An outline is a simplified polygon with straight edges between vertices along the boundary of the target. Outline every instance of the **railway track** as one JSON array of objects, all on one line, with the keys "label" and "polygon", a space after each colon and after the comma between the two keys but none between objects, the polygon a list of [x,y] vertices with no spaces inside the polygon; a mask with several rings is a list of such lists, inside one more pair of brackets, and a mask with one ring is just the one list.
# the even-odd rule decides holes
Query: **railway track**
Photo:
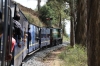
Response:
[{"label": "railway track", "polygon": [[44,50],[39,50],[39,51],[34,53],[34,54],[27,56],[23,62],[22,61],[22,66],[49,66],[43,62],[42,62],[45,57],[50,53],[62,47],[64,47],[68,45],[69,43],[68,42],[64,42],[64,43],[53,47],[42,49]]}]

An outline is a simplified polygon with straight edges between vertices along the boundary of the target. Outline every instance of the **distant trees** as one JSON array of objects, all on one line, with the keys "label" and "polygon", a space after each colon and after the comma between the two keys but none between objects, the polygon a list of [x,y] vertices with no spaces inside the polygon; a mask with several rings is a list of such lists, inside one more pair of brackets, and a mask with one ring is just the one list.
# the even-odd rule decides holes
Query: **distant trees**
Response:
[{"label": "distant trees", "polygon": [[[59,24],[60,26],[60,22],[61,22],[64,17],[65,19],[66,11],[69,11],[65,9],[66,5],[65,7],[66,2],[68,2],[70,6],[70,10],[71,22],[71,39],[70,43],[71,41],[71,46],[74,46],[74,39],[75,41],[75,43],[80,44],[87,46],[87,50],[88,62],[88,66],[100,66],[100,51],[99,53],[100,49],[100,0],[48,0],[48,1],[47,5],[44,6],[40,9],[41,15],[42,16],[41,19],[48,17],[53,17],[53,22]],[[75,36],[75,39],[74,38]]]},{"label": "distant trees", "polygon": [[[87,1],[86,0],[64,0],[64,1],[69,3],[70,7],[70,11],[71,21],[71,31],[70,35],[71,33],[70,37],[71,35],[71,40],[70,41],[73,46],[75,40],[76,45],[77,44],[79,44],[86,45],[86,41],[87,27]],[[72,2],[74,1],[74,3]]]}]

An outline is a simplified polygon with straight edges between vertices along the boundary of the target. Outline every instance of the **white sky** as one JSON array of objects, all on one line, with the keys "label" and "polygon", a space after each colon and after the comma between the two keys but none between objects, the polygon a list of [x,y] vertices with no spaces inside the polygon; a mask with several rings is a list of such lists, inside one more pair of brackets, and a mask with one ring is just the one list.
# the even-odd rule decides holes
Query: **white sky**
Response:
[{"label": "white sky", "polygon": [[66,22],[66,27],[65,27],[67,35],[68,34],[70,34],[70,21],[68,20],[66,20],[67,24]]},{"label": "white sky", "polygon": [[[35,9],[37,8],[37,0],[13,0],[23,5],[24,6],[25,6],[34,10]],[[46,2],[48,0],[41,0],[41,6],[43,6]]]}]

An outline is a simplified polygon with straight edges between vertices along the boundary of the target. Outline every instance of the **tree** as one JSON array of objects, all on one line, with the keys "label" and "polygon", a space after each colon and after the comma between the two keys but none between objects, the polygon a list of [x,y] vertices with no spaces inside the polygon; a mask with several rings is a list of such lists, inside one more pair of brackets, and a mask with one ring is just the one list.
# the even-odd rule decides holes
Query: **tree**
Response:
[{"label": "tree", "polygon": [[87,53],[88,57],[88,66],[100,66],[100,0],[89,0],[88,3],[88,21],[87,19],[88,24],[87,22],[88,28],[88,34],[87,37],[88,35],[87,49],[88,55]]},{"label": "tree", "polygon": [[76,5],[77,9],[77,18],[76,21],[77,19],[76,23],[77,21],[76,26],[75,29],[76,27],[75,34],[75,43],[79,44],[86,45],[86,41],[87,27],[87,1],[85,0],[77,0],[77,4],[76,2],[77,6]]},{"label": "tree", "polygon": [[67,19],[65,17],[67,16],[63,14],[67,14],[65,13],[66,7],[66,3],[62,0],[48,0],[47,4],[48,3],[52,3],[52,7],[56,7],[52,10],[56,11],[59,21],[58,20],[60,29],[61,27],[61,23],[62,19]]},{"label": "tree", "polygon": [[[41,6],[40,13],[41,14],[40,17],[45,23],[47,21],[45,20],[47,17],[52,18],[53,18],[52,23],[53,24],[58,25],[59,27],[59,24],[61,28],[61,23],[62,19],[67,19],[67,17],[66,13],[67,15],[66,11],[67,11],[65,3],[59,0],[47,0],[49,1],[45,4],[47,5],[44,5],[42,8]],[[47,23],[48,23],[49,22],[47,22]]]},{"label": "tree", "polygon": [[54,22],[55,22],[56,24],[57,20],[55,20],[56,16],[55,11],[54,12],[51,8],[51,6],[48,6],[47,4],[42,7],[41,8],[39,12],[40,14],[40,18],[43,22],[49,26],[50,23],[48,19],[47,21],[46,18],[51,18],[52,17]]},{"label": "tree", "polygon": [[74,28],[74,24],[75,20],[74,21],[75,16],[74,9],[74,0],[71,0],[70,4],[70,8],[71,18],[70,19],[71,23],[71,27],[70,38],[70,44],[73,48],[75,44],[75,34],[74,30],[75,32]]}]

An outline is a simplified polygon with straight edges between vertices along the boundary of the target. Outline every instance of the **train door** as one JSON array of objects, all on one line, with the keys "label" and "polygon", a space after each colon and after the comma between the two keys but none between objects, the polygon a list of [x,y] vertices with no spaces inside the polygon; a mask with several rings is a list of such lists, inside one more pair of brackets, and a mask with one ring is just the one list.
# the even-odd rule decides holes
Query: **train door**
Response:
[{"label": "train door", "polygon": [[36,42],[35,48],[36,50],[39,49],[39,27],[36,26],[35,31],[36,29],[35,34],[35,44]]},{"label": "train door", "polygon": [[[11,6],[10,8],[11,4],[10,6],[11,0],[0,0],[0,22],[4,23],[3,24],[3,31],[2,29],[3,33],[1,34],[3,34],[1,38],[0,36],[0,66],[7,66],[11,63],[5,58],[8,58],[8,56],[11,52],[11,45],[12,37],[11,39],[12,35],[12,20],[11,16],[12,18]],[[8,28],[8,23],[10,25],[9,27],[9,31]],[[8,36],[9,36],[9,37],[8,38]],[[9,41],[8,42],[8,40],[9,40]]]},{"label": "train door", "polygon": [[52,32],[53,28],[50,28],[50,46],[53,46],[53,33]]},{"label": "train door", "polygon": [[[28,53],[31,53],[32,51],[35,50],[35,26],[31,24],[29,25],[29,28],[30,28],[29,33],[30,33],[30,37],[28,37],[30,40],[28,45]],[[31,38],[31,39],[30,38]]]},{"label": "train door", "polygon": [[57,28],[53,28],[52,31],[53,41],[53,45],[57,45],[58,43],[58,29]]},{"label": "train door", "polygon": [[39,47],[41,50],[41,26],[39,29]]},{"label": "train door", "polygon": [[50,29],[48,28],[46,28],[46,44],[49,45],[50,45]]}]

